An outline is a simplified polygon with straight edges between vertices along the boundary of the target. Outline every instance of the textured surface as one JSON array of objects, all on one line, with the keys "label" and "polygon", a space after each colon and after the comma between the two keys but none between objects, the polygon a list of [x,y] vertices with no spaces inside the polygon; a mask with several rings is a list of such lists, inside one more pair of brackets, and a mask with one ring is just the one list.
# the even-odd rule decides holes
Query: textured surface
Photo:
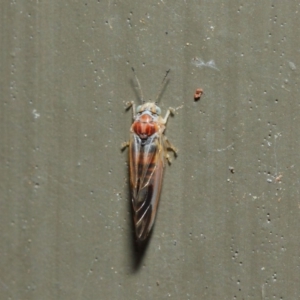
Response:
[{"label": "textured surface", "polygon": [[[300,293],[300,253],[299,224],[300,217],[299,146],[299,83],[300,50],[298,1],[148,1],[6,1],[1,8],[1,40],[0,77],[1,111],[0,150],[1,164],[0,235],[0,299],[8,299],[297,299]],[[124,110],[126,100],[138,100],[131,66],[136,69],[146,99],[154,99],[166,70],[171,67],[170,80],[164,91],[159,104],[164,113],[169,106],[181,107],[168,122],[167,136],[180,151],[178,157],[166,170],[160,205],[155,227],[144,256],[140,257],[133,248],[127,170],[127,151],[120,152],[120,144],[129,138],[131,113]],[[197,103],[193,98],[196,88],[204,88],[204,94]]]}]

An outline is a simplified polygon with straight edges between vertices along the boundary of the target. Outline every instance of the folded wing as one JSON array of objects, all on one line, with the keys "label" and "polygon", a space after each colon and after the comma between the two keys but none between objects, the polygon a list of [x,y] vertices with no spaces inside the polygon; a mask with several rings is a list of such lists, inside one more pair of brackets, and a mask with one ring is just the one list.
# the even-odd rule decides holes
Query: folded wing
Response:
[{"label": "folded wing", "polygon": [[132,133],[131,136],[129,154],[130,152],[130,176],[132,196],[133,215],[137,240],[145,240],[151,230],[155,219],[160,195],[162,180],[164,165],[163,147],[160,134],[154,134],[143,141],[138,135]]}]

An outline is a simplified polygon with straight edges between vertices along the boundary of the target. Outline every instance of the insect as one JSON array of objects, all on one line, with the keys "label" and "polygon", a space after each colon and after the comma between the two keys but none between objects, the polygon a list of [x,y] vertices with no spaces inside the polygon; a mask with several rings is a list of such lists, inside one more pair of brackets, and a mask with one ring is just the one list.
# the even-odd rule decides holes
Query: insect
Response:
[{"label": "insect", "polygon": [[[133,116],[133,122],[130,129],[130,141],[123,144],[123,148],[129,145],[129,154],[130,184],[132,201],[133,217],[133,221],[135,228],[135,233],[137,241],[142,242],[147,238],[153,226],[157,212],[161,189],[164,169],[166,161],[171,162],[168,152],[168,150],[173,151],[176,157],[177,149],[169,142],[164,133],[169,116],[174,114],[175,110],[171,108],[168,109],[165,117],[161,117],[161,109],[157,106],[156,102],[144,102],[140,84],[136,75],[135,75],[141,94],[142,104],[136,107],[133,101],[127,103],[127,109],[132,108]],[[167,76],[170,70],[168,70],[162,82],[162,87]],[[157,100],[161,92],[161,89],[156,99]]]},{"label": "insect", "polygon": [[197,101],[198,101],[203,93],[203,89],[197,88],[199,89],[196,89],[194,96],[194,100]]}]

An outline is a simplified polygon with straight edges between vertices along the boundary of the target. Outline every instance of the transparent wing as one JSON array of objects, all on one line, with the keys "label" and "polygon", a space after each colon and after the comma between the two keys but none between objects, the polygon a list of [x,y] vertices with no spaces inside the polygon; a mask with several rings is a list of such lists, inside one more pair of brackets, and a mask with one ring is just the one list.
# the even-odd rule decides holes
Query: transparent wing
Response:
[{"label": "transparent wing", "polygon": [[155,134],[146,140],[141,140],[138,136],[133,133],[131,136],[130,145],[130,175],[132,195],[133,214],[136,233],[137,238],[142,241],[147,237],[153,225],[155,218],[159,201],[164,165],[164,149],[162,142],[161,135]]}]

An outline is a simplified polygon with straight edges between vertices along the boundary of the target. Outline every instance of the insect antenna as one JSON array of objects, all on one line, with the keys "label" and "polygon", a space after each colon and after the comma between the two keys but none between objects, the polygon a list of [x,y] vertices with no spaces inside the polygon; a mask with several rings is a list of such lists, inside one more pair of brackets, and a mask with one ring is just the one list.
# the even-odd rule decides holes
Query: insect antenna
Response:
[{"label": "insect antenna", "polygon": [[163,79],[161,83],[161,85],[155,101],[156,104],[158,101],[158,99],[160,95],[162,92],[164,85],[164,83],[170,71],[170,69],[166,71],[166,74]]},{"label": "insect antenna", "polygon": [[140,93],[142,103],[146,102],[145,101],[143,95],[143,94],[140,83],[137,76],[135,72],[135,70],[132,66],[132,70],[135,76],[135,78],[137,82]]}]

